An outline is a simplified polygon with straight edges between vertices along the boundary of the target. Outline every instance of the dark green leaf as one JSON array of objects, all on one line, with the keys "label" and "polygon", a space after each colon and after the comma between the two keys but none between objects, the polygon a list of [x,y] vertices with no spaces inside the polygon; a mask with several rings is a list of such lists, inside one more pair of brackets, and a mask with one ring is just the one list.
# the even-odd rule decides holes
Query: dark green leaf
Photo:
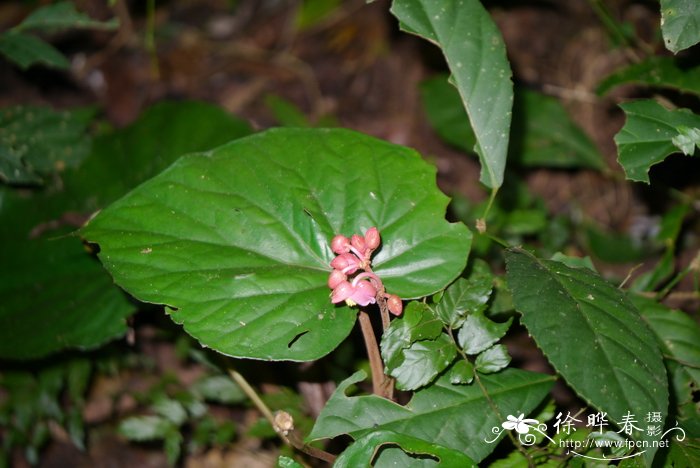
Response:
[{"label": "dark green leaf", "polygon": [[688,439],[679,441],[674,438],[671,444],[666,466],[679,467],[695,467],[700,466],[700,439]]},{"label": "dark green leaf", "polygon": [[438,2],[431,0],[394,0],[390,11],[399,19],[402,30],[420,36],[440,47],[445,57],[454,82],[470,120],[477,142],[475,150],[479,156],[482,167],[480,181],[490,188],[496,189],[502,185],[508,147],[513,100],[513,89],[510,66],[506,56],[505,46],[501,35],[489,14],[478,0],[446,0]]},{"label": "dark green leaf", "polygon": [[66,168],[75,168],[89,155],[91,140],[85,133],[93,112],[74,112],[64,111],[58,112],[46,107],[30,106],[15,106],[0,110],[0,179],[6,182],[24,184],[41,182],[43,176],[55,172],[61,172]]},{"label": "dark green leaf", "polygon": [[480,353],[490,347],[505,335],[512,322],[512,318],[503,323],[497,323],[484,316],[483,312],[479,312],[468,315],[458,334],[458,342],[466,354],[474,355]]},{"label": "dark green leaf", "polygon": [[664,160],[668,155],[678,152],[680,148],[674,142],[682,132],[700,128],[700,117],[685,109],[673,110],[668,110],[653,100],[639,100],[619,105],[626,114],[626,124],[614,138],[618,148],[618,160],[625,172],[627,179],[649,183],[648,171],[650,167]]},{"label": "dark green leaf", "polygon": [[[611,285],[597,274],[587,269],[571,268],[561,263],[539,259],[520,249],[510,249],[506,255],[508,284],[512,290],[516,308],[522,315],[521,320],[554,367],[583,398],[597,408],[608,413],[611,421],[619,422],[626,413],[645,414],[649,412],[660,412],[664,420],[667,413],[668,397],[666,374],[660,352],[653,335],[623,292]],[[651,461],[656,450],[652,447],[644,454],[647,461]],[[634,433],[637,439],[651,439],[645,434]]]},{"label": "dark green leaf", "polygon": [[396,379],[396,387],[400,390],[415,390],[424,386],[434,380],[437,375],[450,365],[456,356],[457,350],[452,340],[446,334],[440,334],[436,339],[416,341],[392,355],[381,354],[386,364],[386,373]]},{"label": "dark green leaf", "polygon": [[472,153],[476,144],[476,139],[465,110],[461,102],[459,93],[455,87],[449,83],[446,74],[424,81],[420,84],[421,98],[429,121],[440,137],[448,143],[468,153]]},{"label": "dark green leaf", "polygon": [[[357,439],[377,430],[388,430],[424,440],[463,452],[478,463],[495,448],[496,443],[488,443],[483,439],[492,437],[491,428],[500,424],[499,416],[491,411],[491,405],[478,385],[460,386],[452,385],[447,377],[441,377],[431,385],[416,392],[410,402],[405,407],[375,395],[350,397],[346,395],[348,387],[363,380],[367,375],[362,370],[341,383],[321,413],[308,439],[315,440],[347,434]],[[540,403],[551,387],[554,379],[550,376],[512,369],[507,369],[499,374],[481,376],[481,380],[492,402],[498,409],[500,414],[529,413]]]},{"label": "dark green leaf", "polygon": [[667,49],[675,53],[688,48],[700,41],[700,10],[695,0],[661,0],[661,28],[665,44]]},{"label": "dark green leaf", "polygon": [[22,69],[26,69],[35,64],[41,63],[47,66],[62,69],[68,69],[70,64],[67,58],[50,44],[34,36],[15,32],[9,31],[4,33],[0,34],[0,52]]},{"label": "dark green leaf", "polygon": [[164,441],[164,448],[166,455],[167,461],[170,466],[174,466],[178,459],[180,455],[181,447],[183,439],[181,434],[177,428],[171,428],[166,435]]},{"label": "dark green leaf", "polygon": [[370,433],[359,439],[348,447],[335,461],[334,468],[353,468],[363,466],[372,466],[372,462],[382,446],[398,446],[404,451],[416,455],[427,456],[431,458],[437,458],[442,466],[455,467],[468,467],[477,465],[470,458],[461,452],[414,437],[386,430],[380,430]]},{"label": "dark green leaf", "polygon": [[18,25],[13,28],[14,31],[36,30],[44,32],[70,28],[101,29],[109,30],[118,28],[118,23],[115,19],[105,22],[94,20],[82,13],[76,11],[74,3],[69,1],[65,1],[39,7],[31,13]]},{"label": "dark green leaf", "polygon": [[428,307],[423,302],[413,301],[408,303],[402,316],[392,321],[386,331],[383,333],[381,341],[381,350],[385,361],[391,361],[390,356],[399,356],[401,349],[407,348],[412,343],[419,340],[434,339],[438,337],[442,331],[442,323],[433,315]]},{"label": "dark green leaf", "polygon": [[643,245],[641,241],[633,238],[629,235],[611,232],[605,232],[593,225],[588,225],[585,229],[585,233],[590,253],[595,257],[606,262],[613,263],[621,263],[639,261],[649,256],[651,252],[647,246]]},{"label": "dark green leaf", "polygon": [[449,368],[447,375],[451,384],[455,385],[464,384],[470,384],[473,380],[474,376],[473,373],[474,369],[472,363],[464,359],[460,359],[455,362],[455,364]]},{"label": "dark green leaf", "polygon": [[587,268],[593,271],[597,271],[592,261],[589,256],[581,257],[577,257],[569,256],[560,252],[556,252],[550,259],[554,261],[560,262],[572,268]]},{"label": "dark green leaf", "polygon": [[597,93],[603,95],[617,86],[624,84],[640,84],[655,87],[675,89],[684,92],[700,95],[700,67],[681,68],[675,58],[655,56],[647,58],[641,62],[632,64],[616,71],[601,82],[597,89]]},{"label": "dark green leaf", "polygon": [[440,301],[434,309],[444,324],[454,329],[460,327],[467,314],[480,312],[484,310],[491,294],[493,287],[493,276],[487,263],[477,258],[473,264],[472,270],[467,278],[459,278],[446,289]]},{"label": "dark green leaf", "polygon": [[465,226],[444,221],[447,198],[435,187],[435,170],[413,151],[347,130],[275,129],[230,143],[211,152],[185,157],[98,215],[82,230],[86,238],[101,245],[100,258],[119,284],[140,300],[170,305],[172,318],[203,344],[225,354],[262,359],[312,360],[331,352],[348,334],[355,320],[355,310],[331,304],[326,282],[333,256],[329,244],[335,233],[354,234],[375,225],[382,234],[382,246],[373,259],[373,268],[389,292],[408,299],[434,293],[458,276],[466,262],[471,236]]},{"label": "dark green leaf", "polygon": [[600,170],[605,168],[604,158],[596,146],[580,127],[575,124],[562,104],[555,98],[522,88],[518,88],[516,94],[513,128],[513,159],[528,167],[590,168]]},{"label": "dark green leaf", "polygon": [[505,346],[499,344],[489,348],[477,356],[474,364],[477,371],[487,374],[497,372],[507,367],[511,360],[510,355],[509,355]]}]

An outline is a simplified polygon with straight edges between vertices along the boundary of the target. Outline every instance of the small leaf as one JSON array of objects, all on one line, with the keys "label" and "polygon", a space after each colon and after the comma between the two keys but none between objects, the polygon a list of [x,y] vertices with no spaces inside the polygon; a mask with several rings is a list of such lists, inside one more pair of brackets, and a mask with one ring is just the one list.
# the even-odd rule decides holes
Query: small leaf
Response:
[{"label": "small leaf", "polygon": [[695,0],[661,0],[661,28],[665,44],[667,49],[675,53],[688,48],[700,41],[700,11]]},{"label": "small leaf", "polygon": [[420,455],[437,458],[442,466],[463,467],[476,467],[476,465],[470,458],[459,451],[451,449],[411,436],[386,430],[379,430],[368,434],[350,445],[335,461],[334,468],[353,468],[363,466],[373,466],[374,458],[382,446],[398,446],[404,451],[416,455]]},{"label": "small leaf", "polygon": [[434,339],[438,337],[442,331],[442,323],[435,317],[424,303],[416,301],[409,302],[402,316],[392,321],[386,331],[383,333],[381,341],[381,350],[385,361],[390,361],[389,356],[393,356],[398,355],[401,349],[406,348],[412,343],[419,340]]},{"label": "small leaf", "polygon": [[171,422],[176,426],[181,426],[187,419],[187,413],[183,405],[179,401],[165,397],[160,397],[152,405],[154,412]]},{"label": "small leaf", "polygon": [[[539,259],[520,249],[511,249],[506,254],[507,276],[517,310],[523,315],[521,320],[551,363],[579,395],[618,422],[629,410],[639,415],[659,411],[665,419],[667,413],[668,395],[666,375],[659,349],[652,334],[624,293],[588,269],[571,268],[561,263]],[[656,450],[651,448],[645,454],[646,461],[651,461]],[[650,440],[646,433],[634,433],[637,439]],[[581,359],[581,352],[585,352],[585,363]]]},{"label": "small leaf", "polygon": [[695,151],[696,146],[700,146],[700,129],[696,128],[690,128],[682,125],[677,127],[678,134],[671,139],[672,143],[684,154],[691,157]]},{"label": "small leaf", "polygon": [[18,25],[12,29],[15,31],[38,30],[44,32],[70,28],[98,29],[109,30],[116,29],[119,25],[116,19],[105,22],[94,20],[82,13],[76,11],[74,3],[69,1],[65,1],[39,7],[31,13]]},{"label": "small leaf", "polygon": [[160,416],[135,416],[123,420],[119,425],[118,432],[129,440],[136,441],[149,441],[165,439],[166,435],[173,429],[177,430],[172,422]]},{"label": "small leaf", "polygon": [[480,353],[490,347],[505,335],[512,322],[512,317],[503,323],[497,323],[486,317],[481,312],[468,315],[459,331],[458,338],[458,342],[466,354],[474,355]]},{"label": "small leaf", "polygon": [[646,59],[641,62],[628,65],[605,78],[598,86],[596,93],[603,95],[619,85],[632,83],[654,87],[675,89],[682,92],[700,95],[700,66],[695,66],[688,68],[682,68],[674,57],[666,57],[654,56]]},{"label": "small leaf", "polygon": [[331,352],[349,333],[356,319],[356,310],[331,304],[326,283],[333,257],[329,243],[337,233],[352,234],[376,225],[382,236],[382,246],[373,259],[373,268],[390,293],[406,298],[425,296],[441,289],[463,270],[472,237],[464,225],[448,223],[443,217],[448,199],[435,187],[435,170],[413,151],[344,129],[273,129],[232,143],[208,153],[187,156],[96,216],[83,230],[84,237],[101,245],[100,258],[119,284],[140,300],[169,305],[172,318],[206,346],[228,355],[261,359],[312,360]]},{"label": "small leaf", "polygon": [[278,457],[277,464],[277,468],[303,468],[303,465],[300,464],[293,459],[292,458],[281,455]]},{"label": "small leaf", "polygon": [[446,289],[435,310],[444,324],[454,329],[460,327],[466,315],[470,313],[476,313],[485,309],[493,288],[493,276],[487,263],[479,259],[475,259],[472,269],[467,278],[459,278]]},{"label": "small leaf", "polygon": [[70,65],[69,61],[64,55],[51,45],[35,36],[9,31],[4,33],[0,34],[0,53],[4,55],[10,60],[24,70],[35,64],[41,64],[59,69],[68,69]]},{"label": "small leaf", "polygon": [[556,252],[550,259],[564,264],[572,268],[587,268],[592,271],[597,271],[590,257],[589,256],[581,257],[575,257],[564,254],[560,252]]},{"label": "small leaf", "polygon": [[401,29],[422,37],[440,47],[445,57],[454,82],[470,120],[477,141],[476,150],[481,162],[481,183],[492,189],[496,189],[502,185],[508,147],[513,101],[512,73],[507,59],[503,38],[489,14],[478,0],[446,0],[438,2],[431,0],[394,0],[391,9],[392,14],[399,19]]},{"label": "small leaf", "polygon": [[677,152],[677,145],[673,143],[673,139],[678,137],[682,133],[682,128],[691,129],[700,128],[700,117],[685,109],[673,110],[668,110],[653,100],[639,100],[619,105],[626,114],[626,123],[615,138],[618,149],[618,160],[625,172],[627,179],[649,183],[648,171],[651,166],[662,161],[669,155]]},{"label": "small leaf", "polygon": [[475,367],[477,371],[487,374],[497,372],[507,367],[511,360],[511,358],[505,346],[499,344],[491,347],[478,355],[475,361]]},{"label": "small leaf", "polygon": [[455,385],[464,384],[469,384],[473,381],[474,375],[473,376],[474,368],[472,363],[464,359],[458,359],[455,363],[448,371],[447,375],[451,384]]},{"label": "small leaf", "polygon": [[437,375],[450,365],[457,353],[454,343],[447,335],[441,334],[435,339],[412,342],[408,347],[400,349],[395,355],[382,355],[386,364],[387,373],[396,379],[396,387],[400,390],[410,391],[423,387],[435,379]]},{"label": "small leaf", "polygon": [[513,369],[507,369],[500,373],[482,376],[481,380],[490,398],[476,385],[462,386],[451,385],[447,376],[441,377],[431,385],[416,392],[410,402],[405,407],[375,395],[348,397],[346,393],[348,387],[365,379],[366,375],[363,371],[357,372],[340,384],[320,414],[308,440],[316,440],[348,434],[357,440],[370,433],[385,429],[460,451],[478,463],[496,448],[497,443],[488,443],[483,439],[492,437],[491,428],[501,424],[499,415],[493,412],[491,402],[500,414],[529,413],[541,402],[551,388],[554,378],[550,376]]}]

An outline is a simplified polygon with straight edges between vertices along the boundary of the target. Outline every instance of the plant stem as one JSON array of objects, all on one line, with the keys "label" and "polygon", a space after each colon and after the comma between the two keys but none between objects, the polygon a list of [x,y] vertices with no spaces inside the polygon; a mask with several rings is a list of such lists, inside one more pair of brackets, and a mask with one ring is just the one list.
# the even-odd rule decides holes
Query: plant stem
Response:
[{"label": "plant stem", "polygon": [[287,429],[280,427],[277,419],[273,413],[243,376],[232,368],[229,368],[228,372],[233,379],[268,421],[282,441],[286,444],[311,456],[325,461],[332,464],[337,456],[323,450],[305,444],[299,435],[292,429]]},{"label": "plant stem", "polygon": [[369,360],[372,377],[373,393],[379,396],[386,398],[391,399],[393,395],[393,382],[385,376],[383,369],[383,364],[378,345],[369,315],[363,311],[359,311],[359,320]]}]

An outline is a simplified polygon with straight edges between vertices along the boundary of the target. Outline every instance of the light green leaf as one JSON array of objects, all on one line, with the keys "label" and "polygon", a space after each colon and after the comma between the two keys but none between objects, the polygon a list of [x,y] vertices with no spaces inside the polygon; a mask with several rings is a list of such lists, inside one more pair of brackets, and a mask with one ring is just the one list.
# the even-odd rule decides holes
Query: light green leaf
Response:
[{"label": "light green leaf", "polygon": [[695,0],[661,0],[661,28],[666,48],[674,53],[686,49],[700,41],[700,8]]},{"label": "light green leaf", "polygon": [[476,313],[485,309],[493,288],[493,276],[487,263],[479,259],[475,259],[472,269],[467,278],[459,278],[446,289],[442,297],[435,308],[436,313],[444,323],[454,329],[458,328],[463,322],[467,314]]},{"label": "light green leaf", "polygon": [[443,333],[433,340],[422,340],[411,343],[408,347],[400,349],[393,355],[387,355],[381,353],[386,365],[387,374],[396,379],[396,387],[400,390],[415,390],[428,384],[453,361],[457,353],[454,343],[448,336]]},{"label": "light green leaf", "polygon": [[468,315],[458,334],[458,342],[466,354],[474,355],[480,353],[490,347],[505,335],[512,322],[512,317],[503,323],[497,323],[484,316],[483,312],[479,312]]},{"label": "light green leaf", "polygon": [[119,25],[116,19],[104,22],[95,20],[84,14],[76,11],[74,3],[69,1],[64,1],[48,5],[38,8],[31,13],[18,25],[13,28],[14,31],[38,30],[42,32],[53,31],[70,28],[97,29],[102,29],[107,30],[116,29]]},{"label": "light green leaf", "polygon": [[664,160],[668,155],[678,152],[677,145],[672,141],[682,133],[682,128],[695,129],[700,127],[700,117],[685,109],[673,110],[668,110],[653,100],[639,100],[619,105],[626,113],[626,124],[614,138],[618,148],[618,160],[625,172],[627,179],[649,183],[648,171],[651,166]]},{"label": "light green leaf", "polygon": [[101,245],[100,258],[117,283],[140,300],[168,305],[173,319],[206,346],[228,355],[261,359],[312,360],[329,353],[350,333],[357,312],[345,306],[331,305],[326,282],[333,256],[328,243],[337,232],[349,235],[376,225],[382,236],[382,246],[373,259],[373,270],[383,281],[387,291],[407,299],[432,294],[454,279],[464,268],[472,236],[463,224],[450,224],[443,219],[448,199],[435,187],[435,168],[424,162],[416,152],[347,130],[276,129],[235,141],[208,153],[187,156],[101,213],[83,229],[84,237]]},{"label": "light green leaf", "polygon": [[[363,466],[373,466],[374,459],[383,446],[399,446],[404,451],[412,454],[426,456],[430,458],[436,458],[442,466],[457,467],[475,467],[476,465],[470,458],[459,451],[448,448],[411,436],[386,430],[380,430],[370,433],[350,445],[335,461],[334,468],[353,468]],[[386,466],[378,461],[376,466]]]},{"label": "light green leaf", "polygon": [[[510,249],[506,255],[508,285],[512,290],[516,309],[523,315],[521,320],[551,363],[579,395],[598,409],[608,413],[611,421],[620,422],[625,413],[646,414],[650,412],[660,412],[665,420],[668,404],[668,395],[666,374],[661,355],[653,335],[624,293],[588,269],[572,268],[558,262],[539,259],[520,249]],[[657,449],[651,448],[643,455],[650,462]],[[634,433],[637,439],[649,439],[646,433]]]},{"label": "light green leaf", "polygon": [[55,111],[48,107],[30,106],[14,106],[0,110],[0,180],[11,183],[38,183],[42,181],[42,176],[76,167],[89,155],[91,140],[86,133],[88,125],[92,118],[92,111]]},{"label": "light green leaf", "polygon": [[277,468],[303,468],[303,465],[300,464],[293,459],[292,458],[281,455],[280,455],[277,461]]},{"label": "light green leaf", "polygon": [[582,257],[578,257],[570,256],[560,252],[556,252],[550,259],[554,261],[560,262],[572,268],[587,268],[593,271],[597,271],[590,257],[588,256]]},{"label": "light green leaf", "polygon": [[512,138],[512,158],[527,167],[585,168],[601,170],[605,168],[604,158],[596,146],[580,127],[573,122],[566,110],[556,98],[522,88],[518,88],[516,94]]},{"label": "light green leaf", "polygon": [[179,401],[165,397],[160,397],[152,405],[153,410],[159,415],[171,422],[176,426],[181,426],[187,419],[187,412],[184,407]]},{"label": "light green leaf", "polygon": [[654,56],[646,59],[641,62],[628,65],[608,76],[599,84],[596,93],[604,95],[617,86],[625,84],[639,84],[654,87],[675,89],[682,92],[700,95],[700,67],[681,68],[674,57],[666,57]]},{"label": "light green leaf", "polygon": [[149,441],[165,439],[166,435],[171,431],[177,428],[168,420],[160,416],[134,416],[121,421],[118,428],[118,432],[129,440],[136,441]]},{"label": "light green leaf", "polygon": [[477,356],[474,364],[477,371],[487,374],[497,372],[507,367],[511,360],[511,358],[507,351],[506,346],[499,344],[489,348]]},{"label": "light green leaf", "polygon": [[[365,379],[366,374],[360,371],[341,383],[318,418],[309,439],[316,440],[347,434],[356,439],[378,430],[387,430],[418,438],[462,452],[476,462],[480,461],[496,448],[496,443],[487,443],[493,436],[490,428],[501,425],[500,417],[492,411],[490,404],[479,386],[474,385],[464,386],[452,385],[444,375],[431,385],[416,392],[410,402],[405,407],[375,395],[350,397],[346,395],[348,387]],[[502,415],[528,413],[540,403],[551,387],[554,379],[550,376],[513,369],[508,369],[498,374],[481,376],[481,380],[492,402]]]},{"label": "light green leaf", "polygon": [[215,375],[213,376],[207,376],[197,381],[193,386],[193,390],[202,396],[206,400],[224,404],[229,404],[240,403],[248,399],[241,389],[230,377],[223,375]]},{"label": "light green leaf", "polygon": [[696,128],[690,128],[682,125],[677,127],[678,135],[674,136],[671,140],[674,146],[681,150],[682,153],[688,156],[692,155],[695,151],[696,146],[700,146],[700,129]]},{"label": "light green leaf", "polygon": [[31,66],[40,63],[50,67],[61,69],[65,69],[69,68],[70,64],[67,58],[50,44],[34,36],[15,32],[9,31],[4,33],[0,34],[0,53],[16,64],[21,68],[25,70]]},{"label": "light green leaf", "polygon": [[402,30],[420,36],[440,47],[445,57],[455,85],[460,95],[475,134],[477,143],[475,149],[480,159],[482,167],[480,181],[490,188],[497,189],[502,184],[508,148],[513,100],[512,74],[501,35],[489,14],[478,0],[448,0],[437,2],[430,0],[394,0],[390,11],[399,19]]}]

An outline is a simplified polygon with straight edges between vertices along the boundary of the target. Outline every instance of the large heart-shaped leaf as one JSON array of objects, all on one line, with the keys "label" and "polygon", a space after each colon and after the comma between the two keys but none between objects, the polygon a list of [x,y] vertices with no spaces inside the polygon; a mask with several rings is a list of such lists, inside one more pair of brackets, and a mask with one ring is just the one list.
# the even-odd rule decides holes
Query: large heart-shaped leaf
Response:
[{"label": "large heart-shaped leaf", "polygon": [[118,284],[143,301],[169,305],[173,319],[206,346],[229,355],[263,359],[312,360],[332,351],[348,334],[355,320],[355,312],[347,307],[331,305],[326,281],[333,255],[328,244],[336,233],[351,235],[376,225],[382,236],[382,246],[373,259],[373,267],[391,293],[407,298],[426,296],[442,288],[463,271],[472,236],[463,224],[450,224],[443,218],[448,200],[435,186],[435,168],[424,162],[414,151],[346,130],[277,129],[233,142],[209,153],[187,156],[101,213],[82,230],[86,238],[101,245],[101,259]]},{"label": "large heart-shaped leaf", "polygon": [[[666,374],[661,355],[653,335],[624,293],[587,268],[571,268],[559,262],[539,259],[521,249],[511,249],[506,255],[508,284],[512,290],[515,307],[522,315],[522,322],[556,369],[583,398],[599,409],[608,413],[610,420],[619,422],[629,412],[638,416],[658,411],[665,418],[667,413],[668,397]],[[657,448],[650,447],[644,455],[648,462],[652,459]],[[636,438],[653,439],[645,433],[635,433]]]},{"label": "large heart-shaped leaf", "polygon": [[[512,74],[501,34],[487,11],[478,0],[393,0],[391,11],[399,20],[402,29],[422,37],[439,46],[442,50],[472,126],[477,143],[475,150],[479,156],[482,167],[480,181],[490,188],[496,189],[502,185],[509,140],[513,99]],[[466,133],[464,139],[471,138]]]},{"label": "large heart-shaped leaf", "polygon": [[[553,384],[554,378],[547,375],[512,369],[508,369],[500,373],[480,378],[488,397],[479,385],[452,385],[447,376],[442,376],[433,384],[417,392],[405,407],[375,395],[350,397],[346,395],[347,388],[367,377],[362,370],[341,383],[319,416],[308,439],[315,440],[347,434],[357,439],[377,430],[387,430],[414,437],[463,452],[478,463],[496,447],[492,427],[500,428],[501,417],[530,412],[541,402]],[[498,408],[498,415],[493,409]]]},{"label": "large heart-shaped leaf", "polygon": [[[627,179],[649,183],[648,171],[651,166],[662,161],[670,154],[683,151],[688,154],[693,154],[696,145],[700,143],[700,117],[686,109],[674,110],[668,110],[655,101],[651,100],[639,100],[619,105],[627,115],[625,125],[614,138],[618,148],[618,160],[625,172]],[[695,141],[690,137],[695,135]]]}]

